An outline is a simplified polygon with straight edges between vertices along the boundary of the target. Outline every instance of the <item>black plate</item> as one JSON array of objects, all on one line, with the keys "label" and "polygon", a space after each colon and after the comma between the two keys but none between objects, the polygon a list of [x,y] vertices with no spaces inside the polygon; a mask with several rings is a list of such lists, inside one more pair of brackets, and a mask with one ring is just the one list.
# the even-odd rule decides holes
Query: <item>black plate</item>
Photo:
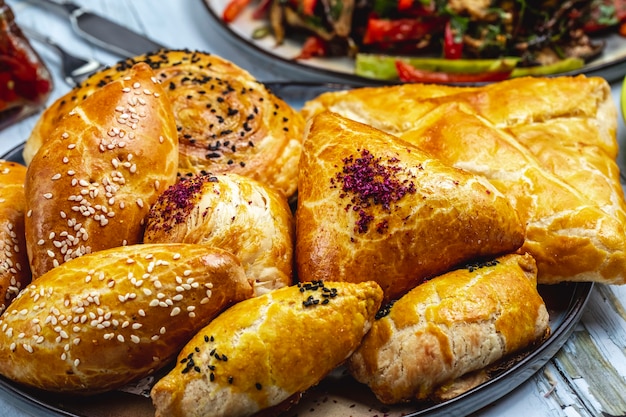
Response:
[{"label": "black plate", "polygon": [[[332,417],[337,416],[403,416],[407,417],[467,415],[501,398],[526,381],[551,359],[564,344],[579,320],[593,288],[593,283],[565,283],[551,286],[540,286],[539,291],[544,299],[550,315],[551,336],[543,342],[490,368],[490,380],[451,400],[437,404],[408,404],[400,406],[385,406],[377,401],[367,387],[358,383],[339,368],[304,396],[296,408],[289,411],[286,416]],[[10,403],[36,416],[97,417],[113,416],[120,417],[153,417],[154,411],[145,388],[134,386],[122,391],[117,391],[84,399],[64,396],[26,388],[0,377],[0,394]],[[346,89],[346,85],[334,84],[286,84],[274,83],[269,86],[276,95],[282,98],[295,108],[300,108],[304,102],[325,91]],[[22,153],[24,144],[20,144],[0,158],[23,163]]]},{"label": "black plate", "polygon": [[[202,0],[209,12],[213,24],[220,29],[228,38],[239,46],[243,46],[250,53],[282,67],[286,70],[299,70],[311,76],[316,76],[325,81],[340,81],[358,84],[381,84],[389,82],[362,77],[354,74],[354,60],[346,57],[330,58],[322,58],[316,57],[304,60],[297,60],[293,59],[300,53],[302,41],[287,38],[282,45],[276,45],[273,36],[267,36],[262,39],[253,39],[252,35],[255,30],[267,25],[267,22],[253,19],[251,8],[246,9],[235,21],[229,24],[225,23],[221,17],[224,9],[230,0]],[[606,47],[601,56],[591,61],[579,70],[552,75],[570,75],[585,74],[589,76],[602,76],[610,82],[623,78],[626,71],[626,39],[615,32],[593,38],[606,42]]]}]

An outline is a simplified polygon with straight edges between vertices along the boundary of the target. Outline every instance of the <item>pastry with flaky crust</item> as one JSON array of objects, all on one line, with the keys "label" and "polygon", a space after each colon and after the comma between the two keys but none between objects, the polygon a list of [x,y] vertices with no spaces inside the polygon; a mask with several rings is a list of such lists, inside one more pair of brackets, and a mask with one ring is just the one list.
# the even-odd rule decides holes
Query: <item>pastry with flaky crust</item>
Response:
[{"label": "pastry with flaky crust", "polygon": [[434,278],[415,288],[387,308],[383,309],[363,342],[348,362],[349,371],[357,380],[368,385],[380,401],[387,404],[430,399],[438,390],[445,393],[447,386],[466,373],[481,369],[544,338],[549,331],[548,313],[536,286],[536,266],[531,255],[509,254],[492,261],[471,265]]},{"label": "pastry with flaky crust", "polygon": [[22,288],[30,282],[31,276],[28,260],[24,230],[25,202],[24,184],[27,170],[25,166],[11,161],[0,160],[0,289],[0,314],[6,309]]},{"label": "pastry with flaky crust", "polygon": [[293,276],[293,247],[295,236],[293,215],[284,195],[250,178],[231,173],[211,175],[200,175],[181,180],[163,193],[152,207],[147,218],[144,239],[144,243],[159,242],[171,242],[200,243],[228,250],[240,259],[249,279],[254,280],[255,294],[259,295],[278,288],[291,285]]},{"label": "pastry with flaky crust", "polygon": [[383,294],[379,286],[374,282],[354,283],[318,282],[282,288],[241,302],[222,313],[198,333],[180,352],[176,367],[154,385],[151,394],[157,417],[228,417],[249,416],[272,407],[282,406],[286,402],[295,402],[300,394],[316,384],[351,355],[369,329],[380,306]]},{"label": "pastry with flaky crust", "polygon": [[410,144],[374,128],[331,113],[321,113],[311,120],[305,142],[300,167],[298,204],[296,215],[296,262],[299,280],[377,281],[385,292],[386,301],[395,299],[427,278],[443,273],[454,266],[472,259],[515,251],[524,242],[524,228],[515,210],[506,198],[484,178],[446,165]]},{"label": "pastry with flaky crust", "polygon": [[527,223],[527,240],[523,250],[532,253],[539,266],[538,279],[540,283],[556,283],[566,281],[591,281],[616,284],[626,283],[626,207],[617,164],[617,112],[606,80],[596,77],[577,76],[546,78],[520,78],[478,87],[458,87],[415,84],[381,87],[373,87],[325,93],[307,103],[302,111],[306,118],[330,110],[402,137],[447,163],[486,177],[510,199]]},{"label": "pastry with flaky crust", "polygon": [[543,77],[516,78],[479,87],[468,87],[427,84],[407,84],[378,87],[368,87],[325,93],[306,103],[301,111],[306,120],[321,112],[330,111],[397,135],[412,127],[413,123],[441,104],[450,103],[466,104],[478,115],[485,118],[499,128],[536,123],[559,119],[563,121],[582,119],[588,119],[598,130],[585,133],[579,140],[599,146],[611,157],[616,157],[618,149],[615,134],[617,129],[616,110],[611,97],[610,86],[607,81],[599,77]]},{"label": "pastry with flaky crust", "polygon": [[151,205],[161,193],[176,181],[178,152],[176,127],[170,102],[165,96],[162,87],[147,64],[138,64],[129,71],[128,75],[104,86],[71,110],[51,132],[49,140],[41,147],[28,167],[25,190],[26,194],[26,241],[32,273],[35,278],[66,261],[98,250],[141,242],[145,218]]},{"label": "pastry with flaky crust", "polygon": [[51,130],[60,120],[64,114],[107,83],[125,76],[134,63],[145,62],[151,66],[157,79],[162,82],[174,109],[180,144],[179,175],[184,176],[208,172],[212,173],[233,172],[254,178],[290,196],[295,192],[297,180],[297,166],[301,151],[301,141],[305,123],[300,114],[273,94],[247,71],[228,61],[217,56],[197,51],[183,50],[163,50],[157,52],[128,59],[95,74],[55,102],[42,114],[26,144],[23,158],[28,162],[37,150],[48,138]]},{"label": "pastry with flaky crust", "polygon": [[[576,167],[562,168],[569,159],[566,150],[570,149],[570,158],[577,148],[568,148],[561,142],[556,150],[547,151],[543,163],[515,138],[504,130],[497,129],[486,120],[475,115],[472,110],[463,104],[447,103],[438,107],[415,123],[413,128],[403,133],[401,137],[446,163],[484,176],[511,200],[526,225],[526,239],[520,251],[531,253],[538,263],[539,283],[552,284],[564,281],[595,281],[609,283],[624,283],[626,279],[626,213],[624,199],[617,198],[622,192],[618,181],[612,181],[600,171],[599,164],[577,162]],[[590,150],[596,149],[596,161],[613,161],[606,156],[597,158],[603,152],[593,146]],[[618,176],[617,168],[610,163],[600,167]],[[529,129],[514,129],[521,135],[524,130],[530,142],[535,134]],[[544,163],[552,163],[559,176],[544,167]],[[581,192],[574,184],[581,186],[595,187]],[[576,160],[591,161],[592,153],[586,158]],[[542,141],[550,141],[548,135]],[[547,132],[545,127],[539,131]]]},{"label": "pastry with flaky crust", "polygon": [[114,389],[136,379],[149,375],[169,362],[197,331],[228,306],[251,296],[252,288],[237,258],[225,251],[203,245],[179,244],[140,244],[104,250],[68,261],[40,277],[24,289],[0,319],[0,374],[20,383],[49,391],[87,395]]}]

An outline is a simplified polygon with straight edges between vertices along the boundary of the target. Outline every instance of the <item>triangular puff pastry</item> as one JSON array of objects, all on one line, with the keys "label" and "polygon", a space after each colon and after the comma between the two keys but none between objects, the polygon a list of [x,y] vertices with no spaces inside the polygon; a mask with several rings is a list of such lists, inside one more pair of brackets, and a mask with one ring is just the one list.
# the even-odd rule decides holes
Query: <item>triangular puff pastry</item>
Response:
[{"label": "triangular puff pastry", "polygon": [[448,166],[424,153],[414,146],[382,131],[328,112],[316,116],[308,126],[300,165],[298,205],[296,213],[296,253],[298,276],[301,281],[326,280],[358,282],[372,280],[381,284],[387,300],[395,299],[427,278],[441,273],[460,263],[477,258],[515,251],[524,241],[524,228],[516,211],[505,197],[482,177]]},{"label": "triangular puff pastry", "polygon": [[523,249],[529,250],[536,259],[539,268],[538,281],[543,284],[567,281],[591,281],[616,284],[626,283],[626,205],[616,161],[618,146],[616,138],[617,114],[608,83],[601,77],[570,77],[513,79],[480,87],[457,87],[415,84],[365,88],[326,93],[306,103],[302,112],[309,119],[322,112],[331,111],[402,137],[450,164],[484,176],[511,200],[527,223],[527,240]]},{"label": "triangular puff pastry", "polygon": [[[595,201],[589,198],[594,192],[583,193],[543,166],[532,153],[512,136],[501,130],[496,129],[488,122],[475,115],[467,106],[451,103],[438,107],[414,123],[414,128],[400,136],[449,164],[484,176],[511,200],[526,224],[526,240],[521,251],[527,251],[535,257],[539,269],[540,283],[555,283],[568,280],[575,281],[591,281],[616,280],[626,270],[625,247],[624,212],[618,208],[604,211]],[[591,186],[594,176],[586,174]],[[576,159],[576,166],[583,165]],[[599,188],[595,195],[602,194]]]}]

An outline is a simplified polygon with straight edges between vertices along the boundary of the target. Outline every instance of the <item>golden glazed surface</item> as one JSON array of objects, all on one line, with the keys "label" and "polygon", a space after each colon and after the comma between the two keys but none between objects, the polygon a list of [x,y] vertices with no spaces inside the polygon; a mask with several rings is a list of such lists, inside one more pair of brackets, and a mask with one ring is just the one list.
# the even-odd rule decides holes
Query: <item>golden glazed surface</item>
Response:
[{"label": "golden glazed surface", "polygon": [[0,314],[6,309],[22,288],[30,282],[31,276],[26,247],[26,242],[24,229],[25,199],[24,184],[27,170],[25,166],[11,161],[0,160],[0,288]]},{"label": "golden glazed surface", "polygon": [[238,260],[228,252],[202,245],[180,244],[140,244],[99,251],[67,262],[41,276],[21,292],[0,320],[0,374],[17,382],[48,391],[89,395],[118,388],[131,381],[148,375],[165,365],[177,355],[182,347],[194,334],[227,306],[252,296],[252,289]]},{"label": "golden glazed surface", "polygon": [[126,76],[104,86],[69,112],[57,125],[28,167],[25,189],[26,195],[26,240],[33,277],[37,277],[68,260],[103,249],[141,242],[144,227],[143,223],[151,205],[162,192],[176,181],[178,150],[176,128],[170,103],[148,64],[137,64]]},{"label": "golden glazed surface", "polygon": [[372,328],[348,363],[350,371],[357,380],[368,385],[382,402],[390,404],[431,398],[436,390],[469,372],[481,369],[505,356],[524,348],[546,336],[548,331],[548,313],[544,303],[536,288],[536,266],[532,256],[511,254],[486,263],[455,270],[432,279],[412,290],[389,307],[387,315],[375,321]]},{"label": "golden glazed surface", "polygon": [[626,207],[617,164],[617,113],[606,80],[596,77],[577,76],[549,78],[519,78],[480,87],[457,87],[414,84],[363,88],[323,94],[305,104],[302,113],[308,119],[321,112],[331,111],[401,137],[446,163],[484,177],[494,184],[513,204],[525,222],[527,237],[523,250],[531,253],[538,260],[538,282],[550,284],[567,281],[590,281],[618,284],[626,282]]},{"label": "golden glazed surface", "polygon": [[181,352],[175,368],[155,385],[151,393],[157,417],[226,417],[249,416],[259,411],[279,405],[314,385],[350,356],[369,329],[383,297],[380,287],[374,281],[357,284],[338,282],[317,282],[282,288],[237,304],[224,312],[198,333]]},{"label": "golden glazed surface", "polygon": [[26,144],[24,155],[25,161],[29,162],[40,146],[48,140],[51,130],[65,114],[107,83],[124,77],[133,64],[140,62],[148,63],[163,86],[174,110],[180,146],[179,175],[184,176],[208,172],[212,173],[233,172],[254,178],[290,196],[295,193],[297,178],[297,166],[301,150],[301,141],[304,124],[302,116],[255,79],[249,72],[220,57],[199,51],[179,50],[165,50],[128,59],[97,73],[48,107],[41,116]]},{"label": "golden glazed surface", "polygon": [[293,248],[295,237],[295,227],[292,213],[284,195],[250,178],[231,173],[211,175],[201,175],[182,180],[165,191],[152,207],[147,218],[143,242],[175,242],[200,243],[228,250],[241,260],[249,279],[254,281],[255,293],[259,295],[281,287],[291,285],[293,277]]},{"label": "golden glazed surface", "polygon": [[372,280],[378,282],[385,292],[386,301],[395,299],[427,278],[440,274],[461,263],[472,259],[515,251],[524,242],[524,228],[516,212],[507,199],[482,177],[445,165],[409,143],[374,128],[331,113],[322,113],[312,119],[306,139],[300,169],[298,203],[296,214],[296,262],[299,280],[308,281],[320,279],[358,282]]}]

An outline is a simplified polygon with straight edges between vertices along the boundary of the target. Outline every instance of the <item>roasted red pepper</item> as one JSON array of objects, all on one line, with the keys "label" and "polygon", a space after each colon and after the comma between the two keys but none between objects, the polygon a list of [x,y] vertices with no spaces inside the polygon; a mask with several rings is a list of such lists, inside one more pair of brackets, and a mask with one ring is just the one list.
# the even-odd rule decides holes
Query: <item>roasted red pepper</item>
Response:
[{"label": "roasted red pepper", "polygon": [[403,61],[399,60],[395,64],[400,81],[405,82],[432,83],[446,84],[461,83],[473,83],[501,81],[509,78],[513,69],[499,71],[476,73],[451,73],[427,71],[418,69]]},{"label": "roasted red pepper", "polygon": [[418,40],[424,37],[440,26],[440,21],[436,19],[428,20],[413,19],[407,18],[390,20],[372,17],[368,19],[367,28],[363,40],[364,44],[396,42],[411,40]]},{"label": "roasted red pepper", "polygon": [[226,23],[230,23],[234,21],[250,3],[252,0],[230,0],[226,6],[222,14],[222,18]]},{"label": "roasted red pepper", "polygon": [[444,39],[443,54],[446,59],[461,59],[463,50],[462,34],[458,33],[453,29],[452,24],[450,19],[445,25],[444,34]]},{"label": "roasted red pepper", "polygon": [[306,59],[317,56],[327,56],[327,46],[323,40],[315,36],[309,36],[305,41],[301,51],[299,55],[294,59]]}]

